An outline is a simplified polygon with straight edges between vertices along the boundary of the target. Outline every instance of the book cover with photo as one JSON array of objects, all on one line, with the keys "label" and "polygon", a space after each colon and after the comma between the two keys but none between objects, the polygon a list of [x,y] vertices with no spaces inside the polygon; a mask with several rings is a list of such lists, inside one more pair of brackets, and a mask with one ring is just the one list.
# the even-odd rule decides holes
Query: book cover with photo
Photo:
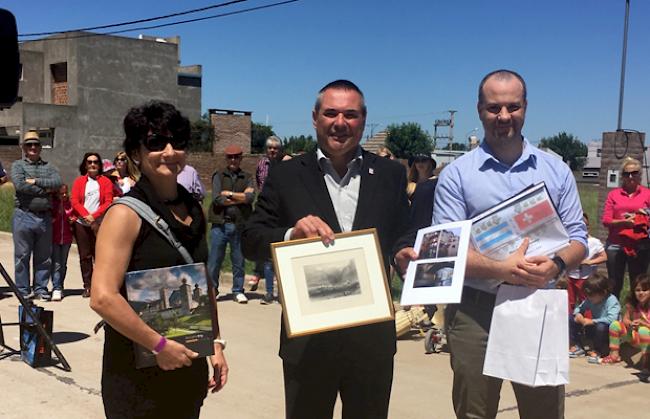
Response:
[{"label": "book cover with photo", "polygon": [[[216,314],[204,263],[191,264],[161,268],[127,272],[125,279],[128,302],[144,322],[163,336],[183,344],[203,357],[214,354],[213,342],[214,336],[213,324]],[[140,345],[134,344],[136,368],[144,368],[156,365],[156,360],[153,353]]]}]

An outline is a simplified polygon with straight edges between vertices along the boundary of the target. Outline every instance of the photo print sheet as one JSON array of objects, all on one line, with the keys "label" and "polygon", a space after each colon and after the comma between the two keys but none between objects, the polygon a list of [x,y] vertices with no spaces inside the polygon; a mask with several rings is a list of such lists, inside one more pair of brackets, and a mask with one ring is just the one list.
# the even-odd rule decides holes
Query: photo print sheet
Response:
[{"label": "photo print sheet", "polygon": [[524,238],[528,237],[530,241],[526,256],[551,255],[569,244],[569,237],[549,196],[545,184],[541,182],[527,189],[477,216],[473,219],[472,234],[472,245],[482,254],[496,260],[503,260],[518,249]]},{"label": "photo print sheet", "polygon": [[418,259],[409,264],[406,275],[401,300],[401,305],[459,303],[461,298],[472,221],[468,220],[423,228],[418,231],[414,248],[418,255]]}]

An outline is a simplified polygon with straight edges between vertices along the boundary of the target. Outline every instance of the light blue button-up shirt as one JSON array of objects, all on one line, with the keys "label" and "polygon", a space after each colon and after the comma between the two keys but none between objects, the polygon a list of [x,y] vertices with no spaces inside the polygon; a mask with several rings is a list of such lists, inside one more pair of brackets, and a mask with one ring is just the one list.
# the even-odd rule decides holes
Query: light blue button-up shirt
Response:
[{"label": "light blue button-up shirt", "polygon": [[[564,162],[537,148],[524,139],[522,153],[518,160],[510,166],[497,160],[485,139],[478,148],[464,155],[445,167],[440,174],[435,193],[433,213],[433,225],[470,219],[532,185],[544,180],[550,196],[571,239],[581,243],[587,249],[587,230],[583,220],[582,209],[574,177],[568,166]],[[495,292],[501,281],[488,279],[465,278],[465,285],[490,292]]]}]

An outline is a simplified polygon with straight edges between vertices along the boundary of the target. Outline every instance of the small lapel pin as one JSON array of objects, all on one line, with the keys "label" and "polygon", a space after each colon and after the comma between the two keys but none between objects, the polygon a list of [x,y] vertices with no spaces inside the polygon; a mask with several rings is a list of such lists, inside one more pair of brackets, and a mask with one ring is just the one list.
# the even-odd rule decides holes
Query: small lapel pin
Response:
[{"label": "small lapel pin", "polygon": [[374,174],[374,168],[370,167],[369,170],[369,174],[372,175]]}]

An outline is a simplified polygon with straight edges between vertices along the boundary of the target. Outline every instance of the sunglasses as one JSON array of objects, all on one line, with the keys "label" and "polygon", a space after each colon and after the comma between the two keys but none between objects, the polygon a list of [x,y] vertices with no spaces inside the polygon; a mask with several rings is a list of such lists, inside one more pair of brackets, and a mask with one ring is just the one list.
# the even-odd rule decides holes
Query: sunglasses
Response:
[{"label": "sunglasses", "polygon": [[100,163],[100,161],[98,160],[86,160],[86,164],[89,165],[99,165]]},{"label": "sunglasses", "polygon": [[33,143],[28,143],[30,144],[25,144],[24,147],[28,149],[31,148],[40,148],[41,146],[41,144]]},{"label": "sunglasses", "polygon": [[632,171],[628,172],[624,171],[622,174],[623,177],[632,177],[640,174],[640,171],[636,170],[638,171]]},{"label": "sunglasses", "polygon": [[153,134],[146,137],[143,145],[150,151],[154,151],[155,152],[164,150],[167,144],[171,144],[174,150],[185,150],[188,145],[188,140],[184,138],[176,138],[172,136],[166,136],[159,134]]},{"label": "sunglasses", "polygon": [[115,161],[118,162],[118,161],[121,162],[125,162],[128,160],[125,158],[123,158],[119,157],[121,158],[116,158]]},{"label": "sunglasses", "polygon": [[240,154],[236,154],[238,155],[226,155],[226,159],[232,160],[236,160],[241,159],[242,155]]}]

